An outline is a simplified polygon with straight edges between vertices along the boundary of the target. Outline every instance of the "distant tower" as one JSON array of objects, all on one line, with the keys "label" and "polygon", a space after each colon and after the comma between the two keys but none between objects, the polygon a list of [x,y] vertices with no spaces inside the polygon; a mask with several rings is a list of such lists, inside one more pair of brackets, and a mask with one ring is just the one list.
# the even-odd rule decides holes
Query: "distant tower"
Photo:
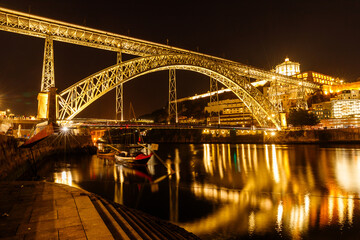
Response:
[{"label": "distant tower", "polygon": [[288,76],[291,76],[300,73],[300,64],[297,62],[293,62],[288,59],[290,58],[285,58],[285,62],[281,63],[282,64],[277,65],[275,69],[276,73]]},{"label": "distant tower", "polygon": [[[299,82],[299,85],[295,86],[290,85],[278,82],[275,76],[270,84],[269,93],[269,99],[276,108],[281,112],[285,110],[290,106],[285,107],[281,96],[287,95],[287,99],[296,100],[296,108],[307,109],[306,94],[303,82]],[[276,65],[275,70],[276,73],[283,75],[296,77],[296,75],[300,73],[300,65],[298,62],[294,62],[290,61],[288,57],[286,57],[284,62],[280,64]],[[301,78],[297,80],[302,80]]]}]

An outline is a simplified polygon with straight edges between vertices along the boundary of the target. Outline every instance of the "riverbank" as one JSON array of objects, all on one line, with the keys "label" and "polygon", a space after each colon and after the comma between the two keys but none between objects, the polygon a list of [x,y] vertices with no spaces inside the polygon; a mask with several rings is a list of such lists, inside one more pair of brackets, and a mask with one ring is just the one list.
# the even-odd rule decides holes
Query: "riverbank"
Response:
[{"label": "riverbank", "polygon": [[40,164],[51,156],[58,154],[71,153],[90,153],[92,154],[96,152],[96,148],[94,147],[90,136],[80,135],[52,135],[43,140],[31,148],[21,148],[22,140],[10,136],[0,135],[0,180],[15,180],[28,171],[35,173]]},{"label": "riverbank", "polygon": [[18,179],[21,175],[21,179],[32,179],[40,165],[56,155],[73,154],[96,154],[96,149],[93,145],[90,136],[79,136],[69,135],[65,136],[53,135],[42,141],[30,149],[18,147],[21,141],[10,136],[0,136],[0,150],[2,150],[0,157],[0,172],[1,180],[8,180],[0,182],[0,238],[15,239],[128,239],[198,239],[196,236],[177,226],[146,214],[113,202],[108,201],[97,195],[84,190],[60,184],[40,181],[8,181]]},{"label": "riverbank", "polygon": [[0,182],[0,193],[2,197],[0,199],[0,238],[13,239],[95,239],[179,239],[199,239],[194,235],[179,227],[115,203],[111,203],[100,197],[84,190],[60,184],[46,182],[32,181],[26,182]]}]

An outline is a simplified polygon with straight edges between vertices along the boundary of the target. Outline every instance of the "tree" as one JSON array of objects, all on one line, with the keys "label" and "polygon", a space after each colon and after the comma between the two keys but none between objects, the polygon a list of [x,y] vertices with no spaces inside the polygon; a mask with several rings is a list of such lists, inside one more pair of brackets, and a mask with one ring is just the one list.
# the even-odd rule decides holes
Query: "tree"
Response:
[{"label": "tree", "polygon": [[288,121],[288,123],[294,126],[302,126],[300,127],[307,126],[312,126],[316,125],[320,122],[318,118],[315,114],[302,109],[297,109],[299,110],[291,110],[289,114]]},{"label": "tree", "polygon": [[322,102],[331,101],[329,100],[337,95],[338,94],[334,93],[324,94],[322,91],[318,90],[309,96],[307,102],[309,107],[310,107],[314,104]]}]

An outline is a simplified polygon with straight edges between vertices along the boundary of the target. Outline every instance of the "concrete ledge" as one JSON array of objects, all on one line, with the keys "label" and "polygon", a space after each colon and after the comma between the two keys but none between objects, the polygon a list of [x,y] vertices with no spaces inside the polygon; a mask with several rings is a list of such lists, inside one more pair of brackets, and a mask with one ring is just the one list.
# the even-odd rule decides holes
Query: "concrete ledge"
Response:
[{"label": "concrete ledge", "polygon": [[103,239],[199,239],[194,235],[179,227],[162,220],[157,219],[135,210],[130,209],[118,204],[110,203],[98,196],[83,190],[65,185],[47,182],[31,181],[0,182],[0,226],[0,239]]},{"label": "concrete ledge", "polygon": [[0,198],[0,238],[43,239],[112,239],[112,235],[102,220],[88,196],[88,193],[83,190],[52,183],[42,182],[0,182],[0,195],[7,198]]}]

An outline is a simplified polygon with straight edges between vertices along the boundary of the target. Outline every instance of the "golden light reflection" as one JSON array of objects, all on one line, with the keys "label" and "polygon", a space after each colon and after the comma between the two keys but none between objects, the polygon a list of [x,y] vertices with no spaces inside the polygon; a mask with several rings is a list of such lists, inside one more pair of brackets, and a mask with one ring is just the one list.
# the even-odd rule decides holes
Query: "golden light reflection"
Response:
[{"label": "golden light reflection", "polygon": [[54,182],[57,183],[65,184],[71,186],[73,186],[73,182],[72,175],[70,171],[63,171],[60,173],[54,173]]},{"label": "golden light reflection", "polygon": [[213,170],[211,160],[210,148],[210,144],[204,144],[203,147],[204,150],[203,159],[205,170],[205,171],[211,175],[213,175]]},{"label": "golden light reflection", "polygon": [[225,152],[223,148],[224,148],[224,144],[222,144],[222,156],[220,153],[220,148],[218,144],[217,147],[217,158],[220,159],[216,162],[218,162],[218,169],[221,180],[224,176],[223,167],[223,162],[225,158],[224,153]]},{"label": "golden light reflection", "polygon": [[247,174],[248,170],[247,168],[247,164],[245,154],[245,148],[244,144],[241,144],[242,157],[242,161],[241,162],[243,163],[244,169],[245,174]]},{"label": "golden light reflection", "polygon": [[240,156],[239,151],[239,145],[236,145],[236,159],[235,159],[237,166],[237,171],[240,172],[241,172]]},{"label": "golden light reflection", "polygon": [[255,213],[252,211],[249,216],[248,227],[248,231],[250,236],[254,233],[255,229]]},{"label": "golden light reflection", "polygon": [[[354,223],[354,213],[358,203],[354,199],[360,196],[360,177],[354,175],[359,172],[359,152],[344,151],[340,149],[336,150],[337,154],[325,154],[319,151],[319,156],[313,156],[315,152],[299,151],[304,155],[294,156],[288,148],[275,145],[251,145],[239,144],[231,147],[224,145],[217,146],[204,144],[204,165],[206,173],[212,176],[212,184],[195,181],[191,187],[193,194],[198,198],[222,204],[218,210],[192,223],[182,224],[186,229],[196,234],[216,231],[216,228],[225,228],[233,222],[247,222],[247,226],[239,230],[245,234],[252,234],[274,230],[279,233],[287,228],[293,239],[301,239],[303,234],[313,227],[325,227],[332,224],[338,224],[344,226],[348,223],[351,227]],[[319,180],[325,189],[326,194],[321,194],[319,187]],[[317,161],[305,161],[302,159],[311,159],[312,156]],[[301,169],[297,161],[302,161]],[[223,178],[231,173],[232,177]],[[357,194],[348,194],[349,190]],[[343,157],[344,153],[347,157]]]},{"label": "golden light reflection", "polygon": [[279,172],[277,159],[275,145],[272,145],[272,164],[273,176],[276,183],[279,183],[280,181],[280,177]]},{"label": "golden light reflection", "polygon": [[353,225],[353,221],[354,205],[354,196],[350,195],[348,197],[348,201],[347,203],[348,207],[347,212],[348,210],[348,216],[347,214],[349,225],[351,226]]},{"label": "golden light reflection", "polygon": [[334,200],[333,196],[330,196],[328,202],[328,224],[331,224],[333,217],[334,204]]},{"label": "golden light reflection", "polygon": [[283,206],[282,201],[280,201],[277,209],[277,213],[276,226],[276,230],[277,232],[281,232],[282,230],[282,226],[283,210]]},{"label": "golden light reflection", "polygon": [[270,166],[269,153],[268,146],[269,145],[265,144],[265,156],[267,169],[270,170]]}]

